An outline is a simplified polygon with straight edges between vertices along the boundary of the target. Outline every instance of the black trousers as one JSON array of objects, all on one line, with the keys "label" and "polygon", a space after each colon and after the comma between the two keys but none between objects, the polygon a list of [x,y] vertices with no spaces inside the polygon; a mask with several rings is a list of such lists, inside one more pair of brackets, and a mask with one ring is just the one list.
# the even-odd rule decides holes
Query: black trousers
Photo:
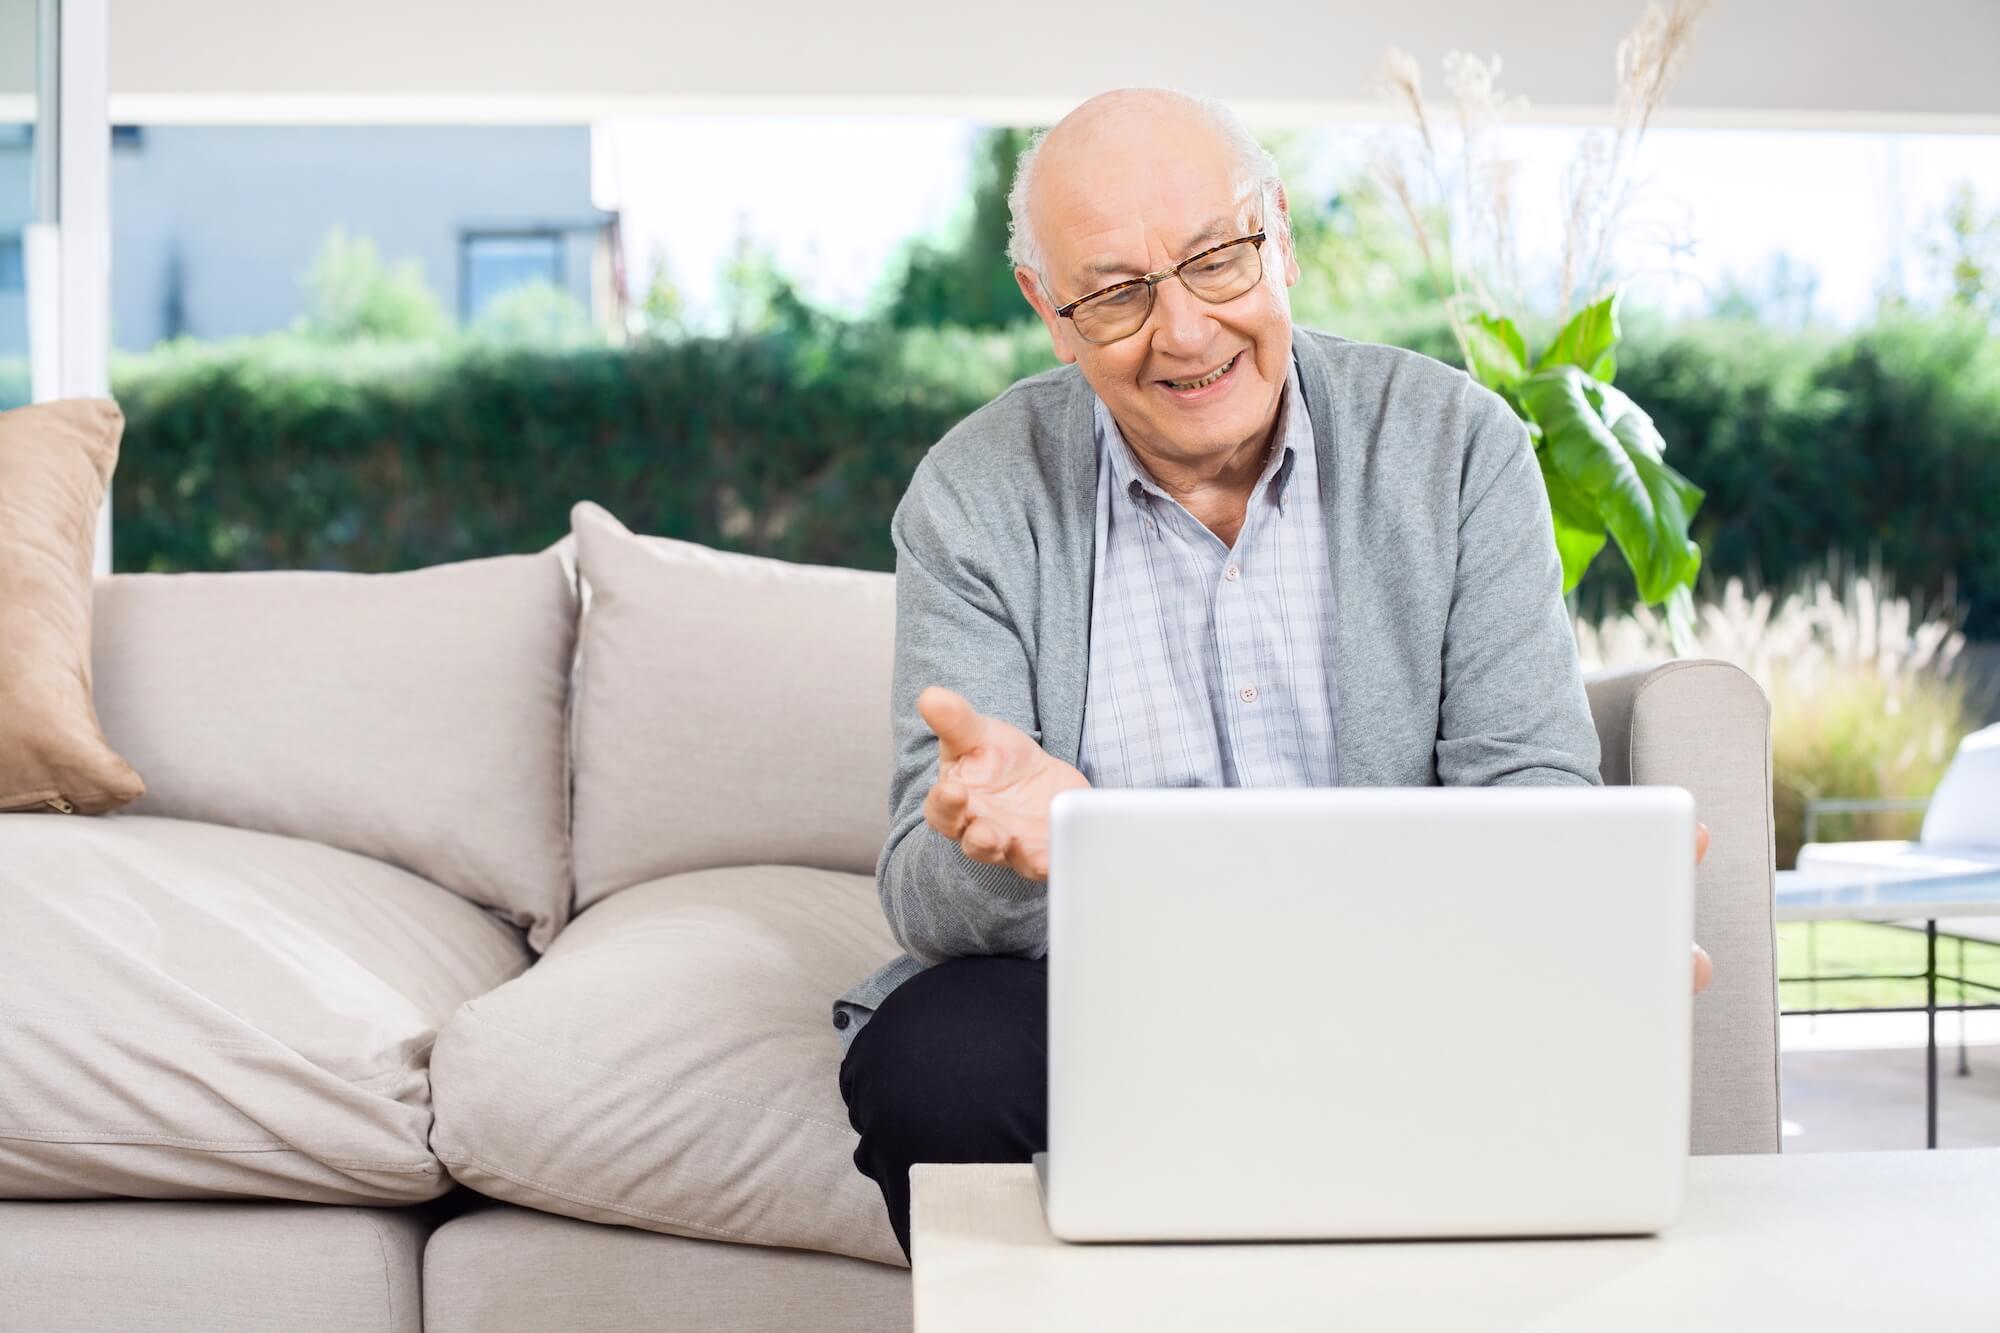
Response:
[{"label": "black trousers", "polygon": [[999,957],[965,957],[929,967],[894,990],[850,1044],[840,1069],[839,1086],[860,1141],[853,1158],[858,1169],[880,1187],[894,1231],[907,1256],[910,1250],[910,1167],[916,1163],[1026,1162],[1047,1145],[1047,961]]}]

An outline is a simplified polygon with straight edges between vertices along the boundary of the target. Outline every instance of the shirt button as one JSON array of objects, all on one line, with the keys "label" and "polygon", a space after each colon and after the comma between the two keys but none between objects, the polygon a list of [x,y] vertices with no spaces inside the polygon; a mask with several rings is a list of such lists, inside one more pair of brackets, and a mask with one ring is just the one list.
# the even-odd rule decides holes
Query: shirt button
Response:
[{"label": "shirt button", "polygon": [[1240,570],[1238,566],[1232,563],[1225,568],[1224,575],[1225,579],[1232,582],[1237,581],[1240,576]]},{"label": "shirt button", "polygon": [[1239,692],[1240,699],[1246,703],[1254,703],[1258,696],[1258,690],[1253,686],[1244,686]]}]

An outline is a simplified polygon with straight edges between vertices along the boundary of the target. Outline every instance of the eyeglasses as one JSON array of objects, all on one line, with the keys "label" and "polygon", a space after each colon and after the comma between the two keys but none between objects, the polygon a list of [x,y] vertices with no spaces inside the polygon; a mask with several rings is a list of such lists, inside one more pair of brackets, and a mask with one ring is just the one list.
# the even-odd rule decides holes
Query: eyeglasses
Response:
[{"label": "eyeglasses", "polygon": [[1080,336],[1094,344],[1114,342],[1139,331],[1151,313],[1155,285],[1169,277],[1177,277],[1191,294],[1208,303],[1223,303],[1242,295],[1262,281],[1260,245],[1267,237],[1261,230],[1196,253],[1169,268],[1108,286],[1057,309],[1056,316],[1070,319]]}]

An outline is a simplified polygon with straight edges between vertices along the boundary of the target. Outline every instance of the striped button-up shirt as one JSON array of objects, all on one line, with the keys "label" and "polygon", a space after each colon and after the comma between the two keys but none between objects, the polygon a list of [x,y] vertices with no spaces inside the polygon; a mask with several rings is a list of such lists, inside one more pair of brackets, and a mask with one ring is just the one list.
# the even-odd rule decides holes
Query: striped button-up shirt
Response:
[{"label": "striped button-up shirt", "polygon": [[1311,426],[1295,372],[1287,380],[1275,447],[1249,499],[1246,518],[1231,548],[1164,491],[1136,458],[1101,399],[1096,406],[1098,483],[1091,636],[1079,768],[1093,785],[1106,787],[1331,786],[1337,783],[1333,681],[1334,601]]}]

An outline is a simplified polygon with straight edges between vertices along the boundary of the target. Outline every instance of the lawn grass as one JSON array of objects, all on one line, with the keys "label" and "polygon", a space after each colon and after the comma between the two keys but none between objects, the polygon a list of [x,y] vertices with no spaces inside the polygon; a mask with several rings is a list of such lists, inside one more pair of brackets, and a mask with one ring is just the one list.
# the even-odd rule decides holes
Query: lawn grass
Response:
[{"label": "lawn grass", "polygon": [[[1865,973],[1922,974],[1925,965],[1926,943],[1923,931],[1851,921],[1785,922],[1776,927],[1779,978]],[[1853,1008],[1922,1005],[1926,995],[1923,981],[1867,981],[1806,983],[1780,980],[1780,1005],[1786,1011],[1813,1008]],[[2000,987],[2000,945],[1978,942],[1963,943],[1963,973],[1959,966],[1961,943],[1941,935],[1938,944],[1938,967],[1941,974],[1960,975]],[[1958,988],[1941,982],[1938,992],[1939,1004],[1958,1003]],[[1969,1003],[1994,1002],[2000,996],[1975,990],[1966,992]]]}]

